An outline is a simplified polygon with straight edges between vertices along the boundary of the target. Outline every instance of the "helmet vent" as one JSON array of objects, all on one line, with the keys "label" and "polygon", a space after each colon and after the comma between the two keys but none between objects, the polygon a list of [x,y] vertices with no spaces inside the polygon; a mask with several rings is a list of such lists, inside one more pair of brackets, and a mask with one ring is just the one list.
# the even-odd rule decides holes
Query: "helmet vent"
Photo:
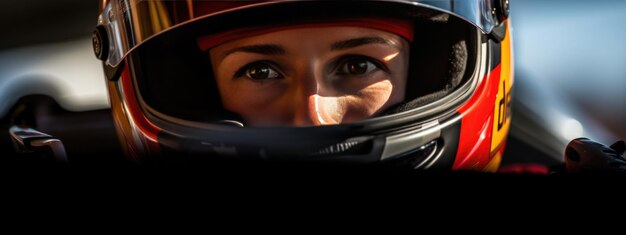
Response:
[{"label": "helmet vent", "polygon": [[356,155],[367,154],[371,151],[373,144],[371,139],[367,138],[352,138],[343,142],[337,143],[323,148],[317,151],[315,151],[310,155],[318,157],[330,157],[348,155]]}]

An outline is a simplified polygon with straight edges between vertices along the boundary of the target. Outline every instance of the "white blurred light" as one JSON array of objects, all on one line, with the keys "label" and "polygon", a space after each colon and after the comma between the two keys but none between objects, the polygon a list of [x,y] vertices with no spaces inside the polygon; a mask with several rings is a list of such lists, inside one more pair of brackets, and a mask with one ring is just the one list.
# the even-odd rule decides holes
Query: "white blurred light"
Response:
[{"label": "white blurred light", "polygon": [[580,122],[574,119],[571,119],[571,118],[564,121],[561,128],[563,137],[567,140],[571,140],[580,137],[582,137],[583,133],[583,128]]}]

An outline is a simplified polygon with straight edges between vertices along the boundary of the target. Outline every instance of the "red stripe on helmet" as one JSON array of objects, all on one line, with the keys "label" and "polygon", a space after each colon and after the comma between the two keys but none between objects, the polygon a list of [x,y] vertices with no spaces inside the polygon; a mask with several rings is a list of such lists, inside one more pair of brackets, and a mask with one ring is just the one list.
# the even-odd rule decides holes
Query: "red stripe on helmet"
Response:
[{"label": "red stripe on helmet", "polygon": [[459,145],[453,169],[466,169],[479,170],[484,168],[488,163],[490,159],[490,153],[493,118],[494,103],[498,90],[500,74],[500,65],[498,65],[484,77],[482,81],[478,86],[473,96],[461,107],[457,111],[462,115]]},{"label": "red stripe on helmet", "polygon": [[136,96],[132,80],[128,66],[125,66],[120,78],[122,84],[122,88],[125,95],[125,103],[127,107],[127,111],[135,124],[141,133],[146,139],[155,144],[158,143],[157,136],[161,129],[156,126],[147,119],[143,113],[138,103],[138,100]]}]

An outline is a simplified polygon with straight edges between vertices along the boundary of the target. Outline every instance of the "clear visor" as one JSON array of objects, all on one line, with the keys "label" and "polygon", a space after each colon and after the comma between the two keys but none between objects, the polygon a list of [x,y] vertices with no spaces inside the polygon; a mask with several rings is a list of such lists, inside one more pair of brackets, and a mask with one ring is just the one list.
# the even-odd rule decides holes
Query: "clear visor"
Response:
[{"label": "clear visor", "polygon": [[[416,3],[369,1],[356,2],[342,1],[290,1],[257,3],[237,1],[131,1],[132,5],[125,11],[129,24],[109,24],[124,30],[117,30],[120,49],[110,56],[125,56],[142,108],[157,117],[190,126],[197,125],[186,122],[233,125],[248,127],[285,126],[315,126],[344,124],[403,115],[426,115],[426,110],[438,110],[437,115],[451,109],[462,101],[455,92],[463,90],[474,76],[478,59],[479,28],[466,20],[426,5]],[[453,6],[457,9],[461,3],[446,2]],[[131,21],[137,14],[145,17]],[[444,1],[432,1],[440,5]],[[108,6],[123,3],[119,1]]]},{"label": "clear visor", "polygon": [[[214,15],[221,14],[237,10],[262,6],[288,3],[292,4],[295,1],[223,1],[189,0],[111,0],[104,8],[97,24],[104,26],[108,33],[109,49],[108,57],[105,61],[107,65],[116,66],[134,49],[150,38],[165,31],[196,20]],[[490,33],[498,21],[492,13],[492,1],[486,0],[423,0],[401,1],[384,1],[397,4],[406,4],[407,8],[418,6],[434,9],[460,17],[477,27],[485,33]],[[353,4],[361,4],[360,1]]]}]

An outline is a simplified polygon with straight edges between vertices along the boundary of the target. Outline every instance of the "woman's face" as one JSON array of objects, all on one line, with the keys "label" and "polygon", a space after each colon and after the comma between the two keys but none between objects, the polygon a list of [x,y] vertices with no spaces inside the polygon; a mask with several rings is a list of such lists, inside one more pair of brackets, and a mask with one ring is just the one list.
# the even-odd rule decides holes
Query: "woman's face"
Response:
[{"label": "woman's face", "polygon": [[272,126],[281,125],[304,126],[337,124],[363,120],[377,115],[389,107],[404,100],[408,63],[409,46],[406,40],[394,34],[374,29],[347,26],[345,27],[329,27],[290,29],[240,39],[219,45],[210,50],[210,56],[218,87],[224,107],[228,110],[241,115],[247,126]]}]

